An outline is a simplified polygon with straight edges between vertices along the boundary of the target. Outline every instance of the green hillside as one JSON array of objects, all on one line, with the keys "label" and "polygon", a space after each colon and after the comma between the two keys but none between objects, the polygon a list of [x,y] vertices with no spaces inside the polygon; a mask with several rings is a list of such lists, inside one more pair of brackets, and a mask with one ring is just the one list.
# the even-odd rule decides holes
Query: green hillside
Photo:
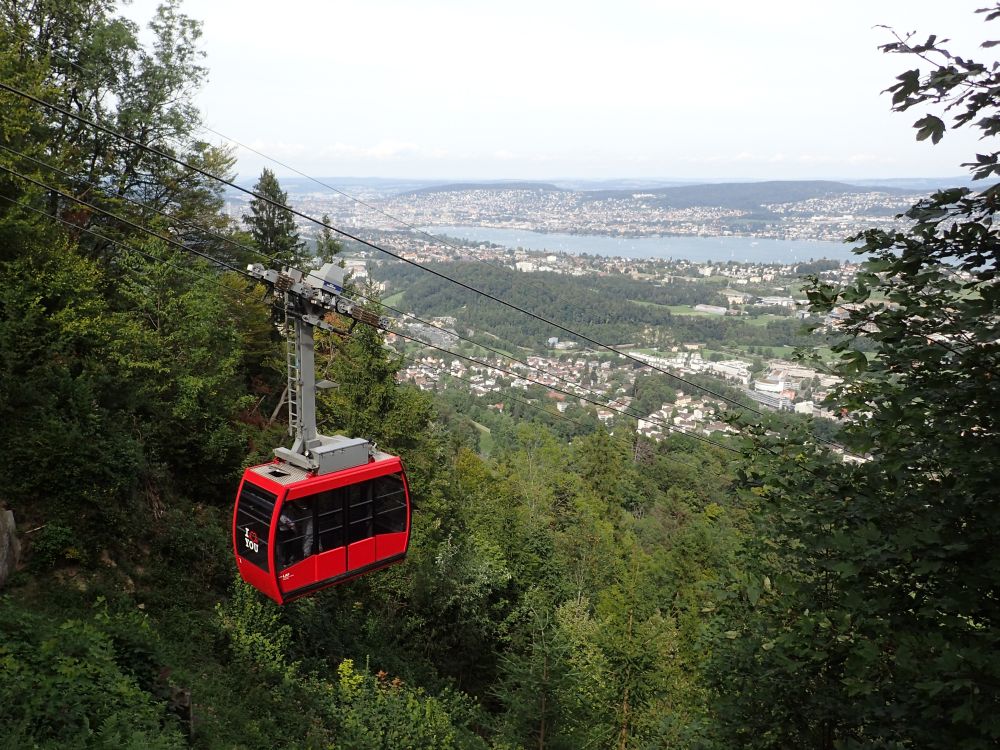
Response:
[{"label": "green hillside", "polygon": [[[396,382],[404,358],[385,348],[383,332],[361,324],[348,335],[317,334],[317,368],[339,387],[321,391],[317,404],[322,431],[366,437],[405,461],[413,502],[411,547],[406,561],[280,608],[237,578],[231,545],[232,503],[242,471],[289,442],[281,411],[286,344],[264,289],[241,272],[247,262],[303,264],[304,244],[277,177],[264,169],[243,222],[228,218],[220,181],[235,170],[235,152],[204,142],[194,95],[205,76],[198,23],[167,1],[146,33],[119,17],[111,0],[4,4],[0,25],[0,436],[5,463],[0,510],[14,512],[22,552],[0,593],[0,736],[4,748],[622,748],[895,748],[993,748],[1000,737],[998,426],[1000,355],[996,189],[941,191],[912,208],[906,233],[867,232],[861,239],[872,258],[845,289],[812,280],[806,291],[816,319],[836,309],[842,314],[832,371],[842,379],[827,405],[839,415],[838,446],[809,419],[750,412],[725,416],[738,434],[638,436],[634,420],[620,413],[607,425],[578,403],[557,414],[545,388],[514,392],[503,410],[454,390],[435,395]],[[646,327],[735,347],[797,337],[797,322],[781,319],[741,328],[742,341],[725,320],[671,313],[670,306],[696,303],[688,286],[536,277],[543,291],[495,268],[434,267],[602,339],[644,334]],[[918,55],[931,72],[904,72],[891,90],[896,109],[950,107],[949,122],[921,113],[916,137],[936,143],[948,128],[972,127],[985,137],[973,172],[992,181],[1000,174],[1000,72],[942,51],[933,39],[918,48],[892,43],[886,51]],[[394,299],[432,316],[464,306],[490,340],[530,343],[543,332],[492,312],[479,294],[395,270],[386,274]],[[639,378],[631,396],[644,413],[679,397],[664,375]],[[340,249],[327,232],[316,246],[329,259]]]}]

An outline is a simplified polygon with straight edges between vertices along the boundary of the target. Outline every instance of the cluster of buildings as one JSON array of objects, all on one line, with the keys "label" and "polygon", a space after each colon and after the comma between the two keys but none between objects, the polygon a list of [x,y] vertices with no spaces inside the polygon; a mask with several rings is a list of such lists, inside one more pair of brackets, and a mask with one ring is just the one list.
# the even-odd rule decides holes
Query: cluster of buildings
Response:
[{"label": "cluster of buildings", "polygon": [[725,433],[736,432],[731,426],[715,418],[715,414],[725,409],[725,403],[720,401],[688,394],[679,390],[674,403],[664,403],[660,409],[650,414],[647,418],[638,420],[637,429],[638,433],[654,440],[659,441],[676,432],[710,435],[717,432]]},{"label": "cluster of buildings", "polygon": [[749,214],[745,210],[717,207],[673,208],[656,204],[653,194],[637,193],[625,198],[595,198],[584,192],[547,189],[504,189],[500,187],[417,193],[394,197],[388,201],[388,211],[417,224],[469,225],[548,232],[561,232],[618,236],[636,236],[665,234],[714,236],[720,234],[717,228]]},{"label": "cluster of buildings", "polygon": [[922,196],[918,194],[893,194],[877,191],[844,194],[785,203],[763,204],[763,208],[780,217],[781,239],[818,239],[838,241],[858,230],[859,225],[889,229],[897,224],[895,216],[904,212]]},{"label": "cluster of buildings", "polygon": [[823,401],[840,379],[799,364],[778,360],[769,361],[766,372],[754,376],[753,363],[739,359],[720,360],[704,359],[696,343],[674,348],[670,353],[658,354],[638,353],[634,356],[658,368],[667,369],[680,375],[708,374],[735,385],[741,386],[746,396],[759,405],[775,411],[793,411],[811,416],[833,419],[835,414],[816,405]]},{"label": "cluster of buildings", "polygon": [[877,191],[866,191],[804,201],[763,205],[774,217],[764,221],[748,209],[717,206],[672,207],[657,194],[638,192],[623,196],[592,195],[584,192],[539,187],[514,189],[497,186],[445,191],[420,192],[394,196],[385,201],[386,211],[410,223],[420,225],[470,225],[510,229],[633,237],[658,235],[707,236],[741,235],[781,239],[839,240],[858,230],[860,225],[890,228],[896,225],[895,216],[911,204],[917,196],[899,196]]},{"label": "cluster of buildings", "polygon": [[422,390],[438,390],[448,387],[463,387],[478,397],[510,387],[526,391],[532,385],[547,386],[552,389],[547,396],[555,402],[560,412],[568,407],[566,392],[591,398],[609,396],[616,399],[616,404],[620,404],[611,381],[614,370],[610,361],[593,358],[529,356],[525,361],[528,366],[497,357],[482,359],[483,365],[473,364],[457,359],[451,360],[435,356],[426,356],[413,360],[400,372],[399,379],[415,383]]},{"label": "cluster of buildings", "polygon": [[[612,195],[559,189],[554,187],[520,188],[494,186],[394,194],[356,186],[351,190],[364,204],[332,191],[299,192],[290,197],[297,209],[311,216],[329,215],[335,225],[384,231],[400,230],[400,221],[417,226],[470,225],[523,230],[634,237],[660,235],[703,236],[750,236],[779,239],[840,240],[864,227],[894,228],[897,224],[896,217],[921,196],[860,189],[856,192],[792,202],[761,204],[769,218],[762,218],[760,210],[714,206],[671,207],[661,195],[645,192]],[[227,213],[238,221],[247,210],[244,196],[230,195],[225,206]],[[312,223],[297,219],[303,233],[314,229]]]},{"label": "cluster of buildings", "polygon": [[[440,356],[425,356],[412,360],[399,374],[401,380],[413,383],[423,390],[437,391],[446,388],[460,388],[476,396],[492,398],[491,394],[497,394],[493,408],[504,409],[500,394],[507,389],[527,391],[529,387],[541,385],[551,388],[544,397],[561,413],[574,403],[590,408],[594,399],[607,400],[609,408],[596,408],[596,416],[609,425],[634,403],[631,394],[637,376],[653,372],[653,366],[683,375],[707,374],[737,386],[760,407],[834,419],[834,414],[818,405],[840,379],[798,364],[777,360],[770,361],[765,372],[754,375],[752,362],[736,359],[715,361],[703,358],[698,344],[689,344],[663,354],[635,354],[651,368],[616,367],[611,360],[585,356],[529,356],[526,365],[497,358],[487,359],[480,365]],[[677,431],[710,435],[716,432],[731,432],[732,428],[716,417],[727,405],[721,400],[695,392],[678,391],[675,401],[663,404],[660,409],[638,419],[637,432],[658,441]]]},{"label": "cluster of buildings", "polygon": [[820,373],[811,368],[778,360],[771,362],[767,373],[755,379],[752,388],[747,389],[747,395],[760,405],[773,410],[782,410],[831,419],[836,418],[833,413],[815,405],[824,400],[833,386],[840,382],[840,377]]},{"label": "cluster of buildings", "polygon": [[688,344],[672,348],[672,352],[658,354],[636,353],[632,356],[658,368],[675,371],[679,374],[709,374],[740,385],[747,386],[751,380],[752,363],[737,359],[719,361],[703,359],[699,344]]}]

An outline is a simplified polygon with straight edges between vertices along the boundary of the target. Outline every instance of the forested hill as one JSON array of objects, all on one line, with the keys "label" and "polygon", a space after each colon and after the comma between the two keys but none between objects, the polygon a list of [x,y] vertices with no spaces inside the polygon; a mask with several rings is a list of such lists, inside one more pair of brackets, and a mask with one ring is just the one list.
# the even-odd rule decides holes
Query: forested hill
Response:
[{"label": "forested hill", "polygon": [[[323,432],[362,436],[404,459],[414,507],[409,555],[401,564],[280,609],[236,577],[231,541],[232,505],[243,467],[268,460],[287,435],[280,403],[285,382],[284,343],[262,289],[231,268],[272,255],[301,266],[304,250],[292,216],[263,201],[252,202],[240,227],[226,219],[221,186],[141,148],[147,146],[224,175],[232,172],[232,155],[198,140],[200,119],[189,98],[204,74],[194,42],[199,28],[172,3],[159,10],[151,36],[173,55],[152,55],[104,3],[14,4],[0,22],[0,80],[131,138],[132,144],[5,90],[0,97],[0,415],[0,439],[10,471],[0,496],[0,510],[14,513],[23,553],[13,572],[4,552],[0,624],[0,732],[3,748],[516,748],[529,746],[598,747],[697,743],[712,735],[710,692],[701,646],[707,585],[732,559],[744,513],[727,492],[735,470],[730,450],[685,438],[636,443],[631,421],[613,435],[590,415],[564,439],[545,425],[555,419],[488,412],[491,429],[395,380],[401,361],[385,350],[381,333],[362,325],[346,340],[319,336],[317,361],[339,386],[318,396]],[[43,53],[46,46],[109,64],[94,75]],[[264,170],[254,187],[279,205],[288,199],[273,173]],[[321,235],[316,251],[333,257],[337,243]],[[658,402],[668,390],[641,387],[639,397]],[[4,522],[0,550],[13,550]]]},{"label": "forested hill", "polygon": [[[469,263],[433,264],[434,269],[528,310],[532,310],[597,340],[625,342],[642,333],[647,327],[668,327],[672,317],[665,304],[694,304],[703,301],[704,292],[695,286],[681,283],[658,287],[621,278],[615,281],[565,276],[553,273],[525,274],[505,268]],[[548,337],[566,335],[542,322],[485,299],[431,274],[401,264],[385,263],[376,270],[376,278],[387,283],[387,293],[404,292],[403,304],[418,314],[456,316],[468,327],[487,331],[505,342],[532,348],[542,347]],[[633,298],[654,303],[647,306],[633,302]]]},{"label": "forested hill", "polygon": [[[265,290],[239,271],[249,260],[300,266],[311,262],[276,175],[265,168],[241,223],[227,217],[221,186],[204,173],[232,174],[234,152],[204,142],[194,95],[203,76],[199,25],[170,0],[157,10],[144,48],[137,26],[117,16],[111,0],[3,3],[0,19],[0,288],[0,442],[6,466],[0,497],[0,742],[3,748],[285,749],[312,748],[465,750],[570,749],[995,748],[1000,737],[1000,484],[995,480],[1000,434],[1000,303],[996,192],[942,191],[912,209],[912,230],[864,234],[869,261],[845,289],[813,281],[806,290],[817,317],[836,310],[844,346],[831,370],[842,380],[829,399],[848,455],[836,453],[810,422],[748,412],[726,415],[737,434],[675,434],[672,416],[680,396],[658,372],[608,395],[663,409],[664,440],[645,439],[627,412],[605,425],[579,403],[558,410],[545,388],[486,394],[427,393],[396,381],[405,357],[387,349],[383,332],[360,324],[347,336],[318,333],[316,363],[337,387],[316,394],[321,430],[370,439],[405,462],[413,509],[409,552],[403,562],[280,608],[236,577],[232,545],[233,499],[244,467],[266,461],[287,437],[282,410],[286,343]],[[917,137],[931,144],[955,126],[982,133],[974,175],[999,178],[1000,68],[953,57],[931,39],[918,52],[929,73],[905,72],[892,88],[898,110],[921,104]],[[526,285],[512,272],[479,269],[470,281],[612,340],[625,325],[668,337],[680,324],[661,305],[683,298],[687,287],[610,278],[605,288],[539,274]],[[385,269],[407,304],[432,313],[457,309],[493,336],[533,338],[541,332],[493,315],[484,299]],[[341,248],[328,231],[315,238],[315,252],[334,261]],[[22,554],[15,558],[7,511],[16,519]]]},{"label": "forested hill", "polygon": [[[428,267],[600,342],[614,344],[626,343],[664,346],[688,342],[713,344],[738,343],[745,346],[819,345],[823,340],[807,335],[799,319],[773,320],[762,326],[750,326],[738,318],[672,315],[670,305],[726,304],[713,287],[686,280],[656,283],[623,275],[575,276],[551,272],[522,273],[511,269],[478,263],[455,262],[432,264]],[[516,312],[494,301],[484,299],[441,278],[407,265],[385,261],[374,268],[374,277],[385,284],[394,306],[424,317],[441,316],[456,317],[458,328],[486,344],[542,350],[551,336],[583,345],[587,343],[533,317]]]},{"label": "forested hill", "polygon": [[835,197],[839,195],[878,191],[899,195],[912,194],[912,190],[871,185],[862,187],[841,182],[812,180],[814,181],[772,181],[706,184],[636,190],[611,190],[587,191],[582,195],[591,200],[620,199],[630,199],[640,192],[646,202],[673,208],[683,208],[707,206],[741,209],[757,209],[763,204],[796,202],[810,199]]},{"label": "forested hill", "polygon": [[496,182],[481,182],[451,183],[426,187],[410,191],[404,195],[428,194],[446,192],[460,192],[478,190],[504,191],[513,190],[560,191],[564,190],[551,183],[530,181],[498,181]]},{"label": "forested hill", "polygon": [[[842,195],[872,192],[881,192],[897,195],[912,195],[915,190],[889,186],[870,185],[862,186],[833,181],[772,181],[717,183],[648,188],[587,190],[577,191],[583,200],[633,200],[638,194],[648,204],[674,208],[717,207],[754,210],[766,204],[798,202],[818,198],[829,198]],[[531,190],[536,191],[566,191],[551,183],[503,181],[502,182],[458,183],[431,186],[409,191],[403,195],[414,195],[446,192]]]}]

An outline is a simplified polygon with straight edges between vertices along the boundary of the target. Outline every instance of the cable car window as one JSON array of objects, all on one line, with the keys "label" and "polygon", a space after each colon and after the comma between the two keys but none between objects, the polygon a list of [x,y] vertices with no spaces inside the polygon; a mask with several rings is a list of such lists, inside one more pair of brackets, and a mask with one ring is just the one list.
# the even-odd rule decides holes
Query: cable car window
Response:
[{"label": "cable car window", "polygon": [[397,474],[376,478],[373,483],[374,534],[396,533],[405,531],[407,522],[406,499],[402,479]]},{"label": "cable car window", "polygon": [[269,557],[268,542],[271,518],[277,496],[245,480],[238,499],[236,521],[236,539],[238,554],[245,559],[265,571],[269,570]]},{"label": "cable car window", "polygon": [[345,492],[341,489],[336,489],[319,494],[315,497],[318,519],[319,552],[324,552],[344,546],[344,502]]},{"label": "cable car window", "polygon": [[372,523],[371,481],[345,487],[348,509],[348,544],[353,543],[373,536]]},{"label": "cable car window", "polygon": [[277,562],[279,569],[284,569],[312,555],[315,547],[313,509],[313,498],[309,497],[282,504],[278,521],[277,546]]}]

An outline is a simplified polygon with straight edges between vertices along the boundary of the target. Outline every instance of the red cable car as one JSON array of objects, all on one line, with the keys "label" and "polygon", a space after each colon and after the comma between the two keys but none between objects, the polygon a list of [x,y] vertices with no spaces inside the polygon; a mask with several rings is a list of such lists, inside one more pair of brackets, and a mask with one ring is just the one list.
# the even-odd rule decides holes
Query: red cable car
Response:
[{"label": "red cable car", "polygon": [[241,578],[280,605],[403,560],[408,549],[411,515],[409,491],[401,459],[379,451],[368,440],[318,434],[316,427],[315,388],[332,386],[325,381],[315,384],[313,328],[336,330],[322,319],[323,312],[334,309],[363,322],[384,327],[384,323],[340,297],[342,270],[330,263],[304,280],[300,272],[286,270],[281,273],[251,265],[247,270],[284,294],[288,343],[288,382],[289,430],[296,436],[292,449],[277,448],[275,461],[245,469],[237,496],[232,523],[234,553]]},{"label": "red cable car", "polygon": [[369,463],[323,475],[315,475],[279,460],[247,469],[242,479],[233,519],[234,545],[239,573],[244,580],[280,604],[403,560],[407,551],[410,527],[410,508],[408,488],[400,459],[378,451]]}]

